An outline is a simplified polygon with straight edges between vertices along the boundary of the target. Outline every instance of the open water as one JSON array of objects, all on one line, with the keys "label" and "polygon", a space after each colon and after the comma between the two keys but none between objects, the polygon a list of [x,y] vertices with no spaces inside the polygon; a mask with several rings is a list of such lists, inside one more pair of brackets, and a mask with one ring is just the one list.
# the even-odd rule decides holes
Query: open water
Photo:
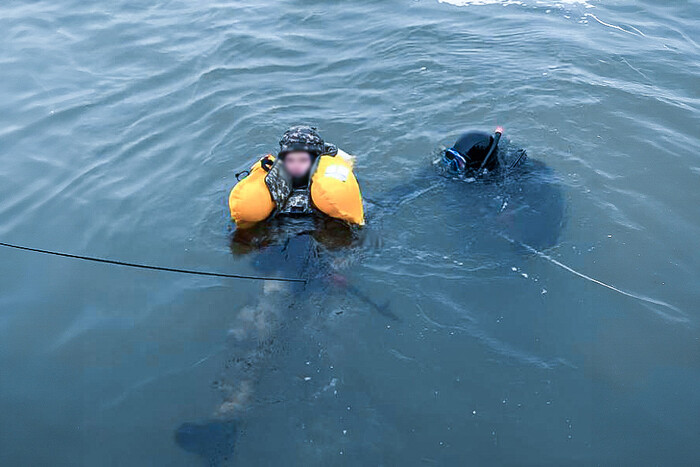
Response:
[{"label": "open water", "polygon": [[[274,309],[277,324],[263,323],[266,343],[255,362],[253,399],[237,417],[235,449],[215,461],[236,465],[700,465],[700,1],[554,0],[150,1],[7,0],[0,5],[0,241],[148,264],[233,273],[300,275],[312,278],[306,288],[273,293],[263,283],[143,271],[0,249],[0,465],[198,465],[208,460],[175,444],[175,431],[184,423],[205,423],[225,400],[220,388],[238,377],[229,367],[240,351],[232,337],[242,314],[263,306]],[[265,265],[265,254],[232,254],[226,198],[238,171],[275,146],[287,125],[313,123],[326,138],[355,156],[369,219],[363,240],[314,255],[314,262],[291,261],[276,269]],[[496,185],[440,178],[431,165],[437,151],[469,128],[490,130],[505,126],[504,147],[526,149],[531,161],[546,164],[546,184],[561,196],[549,211],[519,191],[527,176]],[[345,287],[327,282],[329,267],[345,276]],[[409,187],[400,198],[392,197],[397,186]]]}]

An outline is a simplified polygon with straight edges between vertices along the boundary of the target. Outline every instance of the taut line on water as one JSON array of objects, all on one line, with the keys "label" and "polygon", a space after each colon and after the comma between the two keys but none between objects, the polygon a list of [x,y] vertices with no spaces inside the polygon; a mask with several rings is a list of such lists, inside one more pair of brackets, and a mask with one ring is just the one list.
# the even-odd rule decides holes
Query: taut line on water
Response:
[{"label": "taut line on water", "polygon": [[[501,233],[500,235],[509,242],[523,247],[530,252],[543,259],[579,277],[613,291],[624,296],[638,300],[647,304],[663,307],[674,312],[679,315],[684,316],[682,310],[668,303],[648,297],[625,291],[580,272],[529,245],[519,241],[516,241]],[[660,313],[669,319],[683,322],[688,320],[675,316],[671,316],[667,313]]]},{"label": "taut line on water", "polygon": [[78,255],[48,250],[1,242],[0,246],[13,249],[50,255],[99,263],[142,269],[203,276],[252,280],[265,280],[269,281],[307,283],[307,279],[295,278],[254,276],[252,275],[232,274],[175,268],[142,264],[102,258]]}]

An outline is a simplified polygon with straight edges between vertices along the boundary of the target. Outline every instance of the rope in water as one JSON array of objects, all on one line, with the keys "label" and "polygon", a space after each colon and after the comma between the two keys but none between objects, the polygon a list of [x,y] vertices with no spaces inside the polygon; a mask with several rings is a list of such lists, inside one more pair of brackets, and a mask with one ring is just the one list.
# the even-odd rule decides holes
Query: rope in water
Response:
[{"label": "rope in water", "polygon": [[279,277],[270,277],[212,272],[174,268],[142,264],[128,262],[102,258],[78,255],[42,249],[7,243],[0,242],[0,246],[13,249],[67,258],[127,267],[150,270],[204,276],[226,278],[253,280],[263,280],[283,282],[289,282],[306,283],[306,279]]}]

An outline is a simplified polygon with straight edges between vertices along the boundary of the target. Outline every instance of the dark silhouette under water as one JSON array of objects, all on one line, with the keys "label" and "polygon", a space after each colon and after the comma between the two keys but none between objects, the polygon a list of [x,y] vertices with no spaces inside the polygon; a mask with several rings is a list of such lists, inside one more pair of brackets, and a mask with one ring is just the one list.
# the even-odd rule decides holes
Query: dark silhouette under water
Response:
[{"label": "dark silhouette under water", "polygon": [[[393,216],[401,208],[406,205],[415,206],[418,199],[429,198],[432,202],[432,212],[426,212],[430,217],[424,220],[435,225],[446,226],[460,230],[462,235],[478,230],[482,236],[499,236],[507,239],[515,246],[522,244],[537,250],[545,249],[556,245],[566,221],[566,204],[561,183],[554,170],[539,160],[528,158],[524,150],[511,147],[503,141],[496,155],[499,161],[498,167],[490,172],[455,174],[446,170],[438,160],[431,169],[426,168],[421,174],[407,183],[402,184],[370,201],[374,206],[367,217],[370,223]],[[438,231],[429,240],[434,242],[432,248],[439,248],[441,241]],[[526,248],[519,248],[524,253]]]},{"label": "dark silhouette under water", "polygon": [[296,303],[305,301],[309,292],[321,288],[323,293],[327,293],[330,286],[350,295],[388,319],[397,320],[397,316],[390,311],[388,304],[379,305],[344,277],[342,270],[353,249],[363,241],[354,229],[341,222],[319,216],[274,218],[253,228],[233,231],[230,247],[234,256],[251,258],[255,269],[266,274],[279,274],[307,279],[307,285],[265,282],[258,302],[252,307],[247,307],[238,312],[236,324],[230,332],[232,357],[226,365],[225,374],[215,384],[224,394],[224,401],[209,420],[183,423],[175,432],[175,442],[184,450],[198,455],[209,465],[214,466],[228,463],[234,454],[238,425],[248,409],[256,380],[264,359],[270,354],[270,347],[281,324],[291,319]]},{"label": "dark silhouette under water", "polygon": [[185,423],[178,427],[175,433],[175,441],[184,450],[200,456],[211,466],[216,466],[227,462],[233,454],[237,432],[237,425],[235,421],[231,420],[215,420],[205,422],[201,424],[193,423]]}]

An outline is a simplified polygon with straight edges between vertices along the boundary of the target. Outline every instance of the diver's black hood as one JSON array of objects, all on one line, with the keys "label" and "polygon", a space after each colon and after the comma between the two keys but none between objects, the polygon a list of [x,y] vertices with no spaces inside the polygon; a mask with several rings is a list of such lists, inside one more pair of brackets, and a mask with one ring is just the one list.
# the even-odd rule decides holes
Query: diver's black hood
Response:
[{"label": "diver's black hood", "polygon": [[[477,131],[470,131],[462,134],[455,143],[452,148],[465,157],[469,169],[475,170],[479,168],[488,154],[490,148],[494,141],[494,137],[488,133]],[[498,166],[498,149],[497,147],[484,168],[490,171],[494,169]]]}]

